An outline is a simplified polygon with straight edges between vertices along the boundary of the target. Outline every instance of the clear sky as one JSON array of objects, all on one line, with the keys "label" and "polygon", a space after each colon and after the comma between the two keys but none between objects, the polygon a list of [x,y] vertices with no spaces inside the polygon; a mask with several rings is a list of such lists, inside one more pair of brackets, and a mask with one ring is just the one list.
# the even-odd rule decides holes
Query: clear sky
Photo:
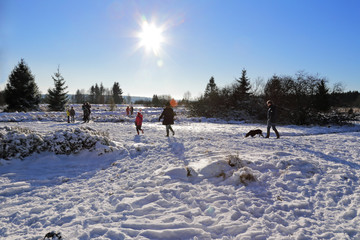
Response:
[{"label": "clear sky", "polygon": [[194,98],[204,92],[206,85],[212,75],[220,88],[229,85],[241,76],[242,69],[246,69],[248,76],[253,83],[258,77],[266,81],[273,75],[293,75],[302,70],[310,74],[317,74],[328,79],[330,85],[341,82],[347,90],[360,90],[360,1],[356,0],[163,0],[155,1],[103,0],[0,0],[0,90],[3,90],[10,74],[22,57],[28,64],[42,93],[47,93],[47,89],[54,87],[52,77],[60,64],[60,71],[68,86],[69,93],[75,93],[77,89],[89,90],[92,85],[103,83],[104,87],[111,88],[114,82],[119,82],[125,95],[153,97],[154,93],[160,95],[166,94],[180,99],[188,90]]}]

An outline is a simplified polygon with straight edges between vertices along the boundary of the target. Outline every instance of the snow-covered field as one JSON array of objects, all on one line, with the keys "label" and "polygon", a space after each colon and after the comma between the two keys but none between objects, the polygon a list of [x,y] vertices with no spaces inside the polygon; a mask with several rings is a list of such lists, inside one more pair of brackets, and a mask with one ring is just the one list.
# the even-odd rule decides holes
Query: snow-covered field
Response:
[{"label": "snow-covered field", "polygon": [[[77,122],[71,125],[66,122],[64,113],[0,113],[1,141],[9,140],[18,147],[19,152],[31,149],[30,135],[45,145],[36,152],[22,159],[13,157],[9,160],[0,159],[0,239],[42,239],[49,231],[61,232],[63,239],[279,239],[360,239],[360,148],[360,125],[321,127],[278,126],[281,139],[275,139],[273,132],[269,140],[261,137],[244,138],[245,133],[252,129],[259,128],[265,131],[265,125],[236,122],[231,123],[206,119],[186,118],[184,110],[176,109],[178,116],[174,126],[175,136],[165,137],[165,127],[157,121],[162,109],[156,108],[143,108],[144,120],[143,127],[145,134],[137,136],[135,131],[134,118],[125,116],[123,107],[114,112],[106,111],[100,106],[93,106],[93,121],[84,125],[81,121],[80,106],[77,106]],[[68,154],[55,154],[62,141],[70,141],[66,148],[72,149],[75,142],[66,137],[68,132],[83,139],[98,133],[102,136],[91,148]],[[9,136],[9,131],[19,132]],[[55,145],[49,146],[49,141]]]}]

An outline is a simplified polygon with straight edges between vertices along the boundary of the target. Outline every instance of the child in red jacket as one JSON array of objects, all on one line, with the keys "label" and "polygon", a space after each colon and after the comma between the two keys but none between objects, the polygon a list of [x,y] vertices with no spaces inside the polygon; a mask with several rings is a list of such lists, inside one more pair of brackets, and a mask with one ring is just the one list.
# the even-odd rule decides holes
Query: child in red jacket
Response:
[{"label": "child in red jacket", "polygon": [[135,121],[135,122],[136,129],[138,136],[139,134],[140,129],[143,134],[145,132],[141,129],[143,120],[143,115],[141,113],[141,109],[137,114]]}]

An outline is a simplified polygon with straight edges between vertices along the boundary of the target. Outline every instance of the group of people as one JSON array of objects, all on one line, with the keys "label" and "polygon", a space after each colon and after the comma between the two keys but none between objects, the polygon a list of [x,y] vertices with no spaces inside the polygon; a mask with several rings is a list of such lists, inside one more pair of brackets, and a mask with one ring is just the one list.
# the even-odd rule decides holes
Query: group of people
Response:
[{"label": "group of people", "polygon": [[[279,132],[276,128],[277,111],[276,107],[270,99],[266,102],[268,107],[267,116],[267,132],[265,138],[270,138],[270,129],[272,128],[275,133],[277,138],[280,138]],[[171,125],[175,124],[174,123],[174,118],[176,114],[171,106],[170,101],[166,105],[159,118],[159,122],[163,118],[162,124],[166,126],[166,136],[169,137],[170,130],[173,136],[176,132],[173,130]],[[140,109],[135,118],[135,123],[137,134],[144,133],[143,128],[142,130],[143,117],[141,109]],[[91,105],[87,102],[82,105],[84,123],[89,122],[90,120],[91,109]],[[72,106],[71,109],[67,109],[68,123],[75,122],[74,118],[75,114],[75,110]],[[132,106],[130,107],[128,106],[126,110],[127,115],[131,114],[132,116],[134,110]]]},{"label": "group of people", "polygon": [[[171,125],[175,124],[174,123],[174,119],[175,115],[176,115],[171,106],[170,103],[167,103],[165,108],[161,114],[159,118],[159,122],[162,118],[163,119],[162,124],[166,126],[166,136],[169,137],[169,132],[171,131],[173,135],[175,135],[175,131],[172,129]],[[140,111],[137,114],[135,121],[136,130],[138,135],[140,134],[140,130],[143,134],[144,132],[142,128],[143,116],[140,109]]]},{"label": "group of people", "polygon": [[126,114],[128,117],[131,113],[132,116],[133,114],[134,109],[133,106],[129,107],[131,106],[127,106],[126,110]]},{"label": "group of people", "polygon": [[72,105],[70,109],[69,107],[66,111],[67,115],[67,120],[69,124],[70,122],[73,123],[75,122],[75,111]]},{"label": "group of people", "polygon": [[[84,123],[89,122],[90,120],[91,109],[91,105],[87,102],[86,102],[82,105],[83,115],[83,119]],[[67,122],[70,123],[74,123],[75,121],[75,111],[72,105],[71,108],[67,108],[66,112],[67,116]]]}]

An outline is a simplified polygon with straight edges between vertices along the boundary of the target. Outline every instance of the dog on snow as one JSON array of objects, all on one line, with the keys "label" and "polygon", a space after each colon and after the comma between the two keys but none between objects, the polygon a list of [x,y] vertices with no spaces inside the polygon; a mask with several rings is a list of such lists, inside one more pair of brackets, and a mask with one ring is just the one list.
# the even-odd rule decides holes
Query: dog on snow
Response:
[{"label": "dog on snow", "polygon": [[262,133],[262,130],[258,129],[253,129],[255,130],[251,130],[244,136],[247,137],[249,136],[254,137],[256,135],[258,135],[264,137]]}]

